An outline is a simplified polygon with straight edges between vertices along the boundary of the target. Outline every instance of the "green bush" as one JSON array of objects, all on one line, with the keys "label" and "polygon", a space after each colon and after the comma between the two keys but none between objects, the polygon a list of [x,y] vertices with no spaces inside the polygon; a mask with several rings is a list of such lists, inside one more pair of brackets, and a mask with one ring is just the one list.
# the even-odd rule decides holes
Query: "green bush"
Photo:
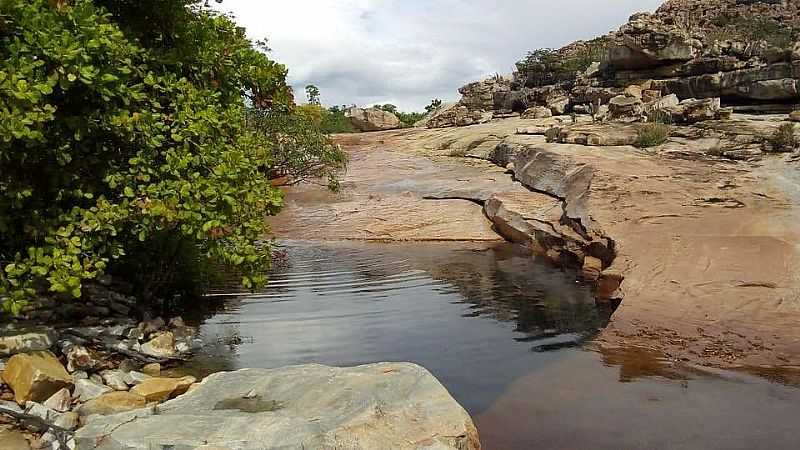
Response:
[{"label": "green bush", "polygon": [[669,137],[670,129],[669,125],[658,122],[651,122],[645,124],[638,129],[638,133],[635,145],[640,148],[647,148],[661,145],[666,142],[667,138]]},{"label": "green bush", "polygon": [[[190,246],[195,254],[231,265],[242,273],[245,286],[257,285],[269,263],[269,243],[263,241],[266,215],[275,214],[282,205],[282,193],[271,185],[267,176],[277,170],[297,176],[303,160],[331,162],[339,168],[340,153],[304,120],[294,118],[291,89],[285,84],[286,69],[255,48],[232,21],[190,1],[174,0],[56,0],[0,0],[0,267],[0,295],[5,311],[17,311],[40,287],[70,297],[80,297],[82,283],[109,271],[139,281],[124,269],[153,258],[169,272],[182,246]],[[306,173],[333,179],[336,167],[317,167]],[[161,295],[164,282],[137,286],[140,292]],[[249,121],[248,105],[261,113],[257,127]],[[308,157],[305,147],[318,153]]]}]

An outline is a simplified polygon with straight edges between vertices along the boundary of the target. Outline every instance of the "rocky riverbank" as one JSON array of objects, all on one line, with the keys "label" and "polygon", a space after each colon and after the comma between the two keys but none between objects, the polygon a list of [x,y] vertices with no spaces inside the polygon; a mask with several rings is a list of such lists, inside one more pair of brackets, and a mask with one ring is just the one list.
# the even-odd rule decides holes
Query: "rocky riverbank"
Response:
[{"label": "rocky riverbank", "polygon": [[[133,299],[110,288],[110,283],[89,285],[83,303],[62,305],[44,296],[32,304],[16,320],[0,329],[0,448],[12,450],[90,450],[145,449],[165,447],[231,449],[352,447],[377,448],[386,445],[392,448],[413,449],[422,447],[479,450],[480,444],[471,418],[429,371],[412,364],[388,363],[345,369],[313,365],[270,370],[246,370],[213,374],[199,383],[195,377],[186,375],[180,367],[202,345],[196,328],[189,326],[179,317],[168,319],[156,318]],[[40,325],[46,319],[55,326]],[[145,317],[138,322],[129,317]],[[84,317],[74,315],[80,309]]]},{"label": "rocky riverbank", "polygon": [[[800,286],[795,270],[800,257],[797,247],[798,184],[796,152],[739,162],[711,151],[701,134],[716,142],[757,141],[789,121],[788,115],[752,116],[734,114],[730,119],[673,127],[669,138],[660,146],[645,150],[634,147],[624,129],[637,124],[593,123],[589,116],[557,116],[539,119],[498,119],[485,124],[459,128],[406,130],[339,137],[353,158],[340,195],[326,193],[307,185],[289,189],[287,211],[271,223],[275,232],[290,237],[318,239],[415,240],[479,240],[508,239],[533,248],[558,263],[579,269],[581,277],[597,283],[599,298],[621,303],[609,326],[596,341],[604,346],[645,346],[673,359],[728,367],[764,365],[790,367],[800,363],[800,337],[795,326],[800,310],[796,302]],[[554,128],[564,137],[553,141],[543,134]]]}]

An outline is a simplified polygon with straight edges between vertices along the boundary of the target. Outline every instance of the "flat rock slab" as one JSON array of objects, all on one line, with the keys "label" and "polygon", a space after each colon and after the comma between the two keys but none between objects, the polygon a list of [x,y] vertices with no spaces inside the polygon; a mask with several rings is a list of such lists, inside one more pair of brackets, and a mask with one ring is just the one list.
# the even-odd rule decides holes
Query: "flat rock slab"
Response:
[{"label": "flat rock slab", "polygon": [[76,436],[77,450],[147,450],[157,448],[192,449],[204,446],[232,450],[324,448],[373,449],[447,449],[470,450],[480,449],[477,433],[470,417],[439,382],[424,368],[408,363],[380,363],[352,368],[336,368],[318,365],[310,365],[273,369],[247,369],[210,375],[195,389],[176,399],[159,406],[156,414],[147,409],[98,418],[79,430]]}]

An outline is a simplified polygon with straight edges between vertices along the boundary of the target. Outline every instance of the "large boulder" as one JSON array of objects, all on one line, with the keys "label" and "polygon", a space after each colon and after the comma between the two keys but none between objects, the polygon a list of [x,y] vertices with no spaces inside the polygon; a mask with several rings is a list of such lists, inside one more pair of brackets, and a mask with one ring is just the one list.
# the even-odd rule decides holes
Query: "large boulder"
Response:
[{"label": "large boulder", "polygon": [[364,132],[389,130],[401,128],[402,124],[400,120],[393,114],[375,107],[367,108],[361,108],[353,107],[346,110],[346,116],[357,130]]},{"label": "large boulder", "polygon": [[647,68],[669,63],[688,61],[698,56],[702,44],[692,38],[689,33],[673,24],[666,24],[655,15],[644,13],[633,15],[629,22],[621,27],[618,33],[619,39],[617,43],[609,48],[609,63],[616,68],[627,69],[638,69]]},{"label": "large boulder", "polygon": [[439,128],[467,126],[485,122],[491,119],[493,113],[482,110],[471,110],[465,106],[457,104],[441,108],[432,114],[427,123],[427,128]]},{"label": "large boulder", "polygon": [[495,94],[507,92],[511,90],[512,77],[508,76],[493,76],[484,80],[467,84],[459,89],[459,93],[463,95],[459,104],[466,107],[471,110],[492,110],[494,107],[494,102]]},{"label": "large boulder", "polygon": [[148,409],[97,418],[76,433],[77,450],[143,450],[157,448],[189,449],[203,446],[243,450],[274,448],[297,449],[303,448],[404,449],[478,450],[480,446],[476,430],[469,416],[438,381],[425,369],[409,363],[382,363],[350,368],[336,368],[317,365],[298,366],[276,369],[248,369],[211,375],[196,388],[182,396],[159,406],[157,414]]},{"label": "large boulder", "polygon": [[2,378],[13,390],[16,402],[23,406],[27,401],[43,402],[63,388],[72,386],[73,379],[56,357],[51,352],[34,352],[25,354],[18,354],[10,358],[2,374]]}]

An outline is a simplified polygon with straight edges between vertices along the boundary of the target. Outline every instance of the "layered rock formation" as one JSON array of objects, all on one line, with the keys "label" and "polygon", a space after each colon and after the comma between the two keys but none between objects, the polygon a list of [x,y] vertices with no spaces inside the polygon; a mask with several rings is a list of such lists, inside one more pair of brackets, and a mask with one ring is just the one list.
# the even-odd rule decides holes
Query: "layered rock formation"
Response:
[{"label": "layered rock formation", "polygon": [[[523,113],[535,107],[546,108],[556,115],[568,113],[589,113],[599,119],[654,119],[646,112],[662,109],[658,101],[673,94],[679,102],[712,99],[711,108],[701,103],[704,114],[692,117],[690,122],[728,117],[730,110],[756,112],[788,112],[800,105],[800,45],[797,41],[800,6],[794,1],[670,0],[656,12],[635,14],[617,31],[592,41],[575,43],[555,52],[521,62],[511,79],[498,77],[461,87],[460,117],[482,116],[489,112],[501,117],[513,113]],[[428,127],[457,126],[471,123],[454,120],[451,114],[430,122]],[[676,115],[682,120],[688,115],[682,112]]]}]

